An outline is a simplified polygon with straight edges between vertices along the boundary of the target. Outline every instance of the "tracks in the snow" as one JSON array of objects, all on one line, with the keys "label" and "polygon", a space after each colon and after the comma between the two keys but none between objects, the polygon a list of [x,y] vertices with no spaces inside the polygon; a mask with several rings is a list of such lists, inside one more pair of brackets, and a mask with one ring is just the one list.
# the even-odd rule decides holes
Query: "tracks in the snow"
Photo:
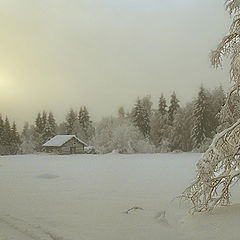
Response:
[{"label": "tracks in the snow", "polygon": [[30,240],[65,240],[60,236],[59,236],[56,234],[46,230],[42,227],[38,225],[28,223],[22,219],[14,217],[8,216],[10,215],[0,216],[0,223],[1,225],[5,225],[11,230],[21,235]]}]

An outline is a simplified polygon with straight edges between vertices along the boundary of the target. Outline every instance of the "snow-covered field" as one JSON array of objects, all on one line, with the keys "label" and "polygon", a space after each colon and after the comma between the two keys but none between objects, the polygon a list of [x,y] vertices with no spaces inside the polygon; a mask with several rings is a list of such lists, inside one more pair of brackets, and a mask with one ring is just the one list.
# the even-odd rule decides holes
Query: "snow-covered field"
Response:
[{"label": "snow-covered field", "polygon": [[[0,157],[0,240],[138,240],[184,240],[213,239],[235,240],[240,239],[239,229],[240,215],[240,201],[239,186],[235,186],[233,190],[233,205],[215,210],[213,214],[197,214],[193,216],[188,213],[189,206],[185,203],[179,204],[179,200],[172,201],[175,196],[180,193],[190,182],[193,178],[196,161],[200,158],[200,154],[182,153],[178,154],[147,154],[125,155],[116,154],[96,155],[74,155],[68,156],[44,155],[29,155]],[[125,211],[135,206],[141,207],[145,210],[138,209],[126,215]],[[166,216],[159,214],[165,210]]]}]

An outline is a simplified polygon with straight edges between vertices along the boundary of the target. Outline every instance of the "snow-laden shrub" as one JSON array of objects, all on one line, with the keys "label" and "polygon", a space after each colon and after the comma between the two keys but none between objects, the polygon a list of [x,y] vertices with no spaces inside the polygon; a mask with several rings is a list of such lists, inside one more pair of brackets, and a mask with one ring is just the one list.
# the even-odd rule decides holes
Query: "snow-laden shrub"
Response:
[{"label": "snow-laden shrub", "polygon": [[143,136],[138,129],[138,128],[133,125],[130,120],[126,119],[108,118],[103,118],[97,126],[94,141],[94,145],[100,153],[109,153],[115,150],[121,153],[151,153],[155,152],[155,146],[147,140],[145,140]]},{"label": "snow-laden shrub", "polygon": [[157,147],[156,152],[161,153],[166,153],[171,151],[169,139],[167,138],[163,138],[161,141],[159,146]]},{"label": "snow-laden shrub", "polygon": [[147,140],[143,139],[141,139],[137,141],[135,147],[137,153],[155,153],[156,151],[156,147]]},{"label": "snow-laden shrub", "polygon": [[114,148],[118,150],[119,153],[135,153],[136,151],[138,139],[141,138],[141,135],[137,128],[127,121],[113,129],[112,140]]}]

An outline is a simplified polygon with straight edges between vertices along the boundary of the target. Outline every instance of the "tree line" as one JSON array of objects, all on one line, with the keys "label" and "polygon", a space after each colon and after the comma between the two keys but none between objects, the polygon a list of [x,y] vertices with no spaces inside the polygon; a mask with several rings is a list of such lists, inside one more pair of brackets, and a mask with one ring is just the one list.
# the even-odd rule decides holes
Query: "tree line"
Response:
[{"label": "tree line", "polygon": [[4,122],[0,115],[0,151],[1,155],[22,153],[31,153],[43,151],[42,144],[50,139],[57,134],[66,134],[75,135],[88,144],[94,146],[99,152],[104,153],[112,152],[114,150],[123,153],[151,153],[156,152],[187,151],[195,151],[202,152],[207,148],[214,136],[224,124],[217,115],[225,101],[225,95],[221,86],[211,91],[201,86],[197,97],[182,107],[174,91],[172,94],[168,105],[163,93],[159,98],[157,109],[153,109],[150,95],[137,99],[131,110],[126,112],[123,107],[119,108],[117,117],[105,117],[97,123],[93,123],[86,106],[82,106],[78,112],[71,108],[66,115],[65,121],[57,124],[52,112],[47,113],[46,111],[37,114],[34,124],[25,123],[21,134],[18,133],[15,122],[11,127],[7,116]]}]

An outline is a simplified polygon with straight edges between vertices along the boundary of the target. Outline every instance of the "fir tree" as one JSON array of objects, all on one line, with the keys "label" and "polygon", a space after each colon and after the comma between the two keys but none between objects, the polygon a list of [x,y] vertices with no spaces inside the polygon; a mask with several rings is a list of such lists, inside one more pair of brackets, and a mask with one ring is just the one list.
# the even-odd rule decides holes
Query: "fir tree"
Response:
[{"label": "fir tree", "polygon": [[179,108],[180,108],[179,104],[179,100],[177,99],[176,94],[174,91],[172,95],[171,94],[170,106],[169,104],[168,115],[169,123],[171,126],[174,120],[174,116]]}]

